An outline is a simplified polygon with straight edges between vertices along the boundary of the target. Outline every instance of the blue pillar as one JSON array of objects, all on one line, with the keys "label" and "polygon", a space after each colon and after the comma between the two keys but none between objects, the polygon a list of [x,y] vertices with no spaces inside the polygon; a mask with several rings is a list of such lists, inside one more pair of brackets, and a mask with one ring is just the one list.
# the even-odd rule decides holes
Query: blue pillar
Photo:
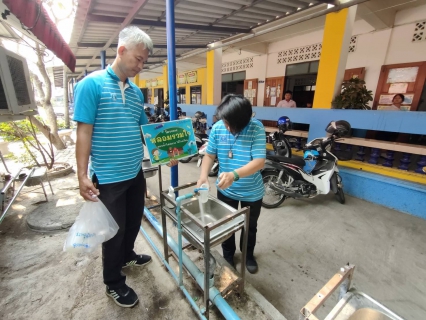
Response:
[{"label": "blue pillar", "polygon": [[106,67],[106,52],[107,51],[104,50],[100,51],[101,65],[101,69],[105,69]]},{"label": "blue pillar", "polygon": [[[172,121],[177,119],[177,98],[175,93],[177,92],[176,79],[176,64],[175,41],[175,25],[174,4],[174,0],[166,0],[166,22],[167,44],[168,68],[168,80],[169,100],[170,120]],[[174,187],[178,186],[178,166],[171,167],[171,185]]]}]

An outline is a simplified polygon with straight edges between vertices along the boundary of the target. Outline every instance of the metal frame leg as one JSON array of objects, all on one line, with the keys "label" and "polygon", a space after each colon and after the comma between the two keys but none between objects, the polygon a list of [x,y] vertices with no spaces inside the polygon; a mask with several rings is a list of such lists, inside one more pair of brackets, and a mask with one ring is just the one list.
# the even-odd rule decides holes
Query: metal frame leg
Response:
[{"label": "metal frame leg", "polygon": [[204,281],[204,291],[205,311],[205,315],[206,319],[209,319],[209,300],[210,278],[210,269],[209,271],[210,265],[210,231],[207,225],[204,230],[204,262],[205,266]]},{"label": "metal frame leg", "polygon": [[242,283],[239,289],[240,296],[241,295],[242,295],[244,291],[245,281],[246,263],[247,253],[248,233],[249,228],[250,208],[246,206],[244,215],[245,219],[244,223],[243,242],[242,260],[241,267],[241,273]]},{"label": "metal frame leg", "polygon": [[165,206],[165,202],[162,195],[162,176],[161,167],[159,164],[158,169],[159,189],[160,189],[161,215],[162,222],[163,236],[164,257],[164,258],[168,264],[169,262],[168,244],[167,241],[167,228],[166,215],[162,208]]},{"label": "metal frame leg", "polygon": [[43,192],[45,196],[46,202],[48,202],[48,199],[46,191],[44,187],[44,186],[42,178],[41,177],[39,181],[42,188]]}]

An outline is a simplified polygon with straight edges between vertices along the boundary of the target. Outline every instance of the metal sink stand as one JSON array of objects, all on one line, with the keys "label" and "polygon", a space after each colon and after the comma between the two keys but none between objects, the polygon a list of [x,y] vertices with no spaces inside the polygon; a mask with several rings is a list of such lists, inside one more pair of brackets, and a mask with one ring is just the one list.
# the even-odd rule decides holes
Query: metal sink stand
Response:
[{"label": "metal sink stand", "polygon": [[[233,234],[242,229],[248,230],[249,219],[250,211],[248,207],[243,208],[214,222],[205,224],[190,212],[183,207],[179,208],[186,216],[192,222],[198,227],[203,230],[204,236],[203,242],[186,229],[185,224],[181,225],[181,214],[176,214],[177,202],[169,196],[166,191],[162,191],[160,196],[164,247],[164,256],[168,264],[169,251],[167,240],[167,227],[166,216],[178,223],[178,230],[179,244],[183,243],[181,239],[183,233],[188,241],[196,247],[204,251],[204,295],[205,311],[204,315],[208,320],[209,314],[209,304],[210,300],[209,293],[209,289],[213,284],[210,280],[210,266],[209,262],[210,256],[210,248],[221,243],[227,239]],[[238,287],[240,295],[244,290],[246,262],[247,248],[248,232],[243,232],[243,247],[241,269],[241,282]],[[244,223],[234,227],[221,234],[217,235],[214,239],[210,239],[212,231],[238,217],[244,214]],[[173,188],[177,192],[189,188],[196,186],[195,182]],[[181,257],[179,257],[179,268],[180,276],[182,273],[182,264]],[[167,208],[166,203],[167,202],[173,205],[173,209]],[[180,251],[183,249],[180,245]]]}]

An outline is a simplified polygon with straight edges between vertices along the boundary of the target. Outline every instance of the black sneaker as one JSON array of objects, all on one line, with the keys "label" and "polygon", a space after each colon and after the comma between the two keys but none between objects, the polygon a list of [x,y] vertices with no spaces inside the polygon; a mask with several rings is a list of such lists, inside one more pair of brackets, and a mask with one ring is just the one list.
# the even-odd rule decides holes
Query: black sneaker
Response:
[{"label": "black sneaker", "polygon": [[258,272],[258,265],[254,257],[252,255],[251,257],[247,257],[246,262],[246,267],[249,273],[253,274]]},{"label": "black sneaker", "polygon": [[123,286],[118,289],[109,289],[107,285],[106,290],[106,295],[112,298],[116,304],[122,307],[129,308],[131,308],[135,306],[138,302],[138,297],[132,288],[128,287],[125,283]]},{"label": "black sneaker", "polygon": [[134,266],[142,267],[150,263],[152,260],[151,256],[147,255],[136,255],[134,259],[128,262],[123,265],[123,268]]}]

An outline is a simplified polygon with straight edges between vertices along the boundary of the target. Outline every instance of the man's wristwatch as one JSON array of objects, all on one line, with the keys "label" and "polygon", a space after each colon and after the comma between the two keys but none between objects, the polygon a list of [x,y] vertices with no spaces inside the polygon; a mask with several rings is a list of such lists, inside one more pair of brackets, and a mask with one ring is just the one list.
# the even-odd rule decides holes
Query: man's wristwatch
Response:
[{"label": "man's wristwatch", "polygon": [[237,172],[235,170],[233,171],[232,172],[234,176],[234,181],[238,181],[240,178]]}]

